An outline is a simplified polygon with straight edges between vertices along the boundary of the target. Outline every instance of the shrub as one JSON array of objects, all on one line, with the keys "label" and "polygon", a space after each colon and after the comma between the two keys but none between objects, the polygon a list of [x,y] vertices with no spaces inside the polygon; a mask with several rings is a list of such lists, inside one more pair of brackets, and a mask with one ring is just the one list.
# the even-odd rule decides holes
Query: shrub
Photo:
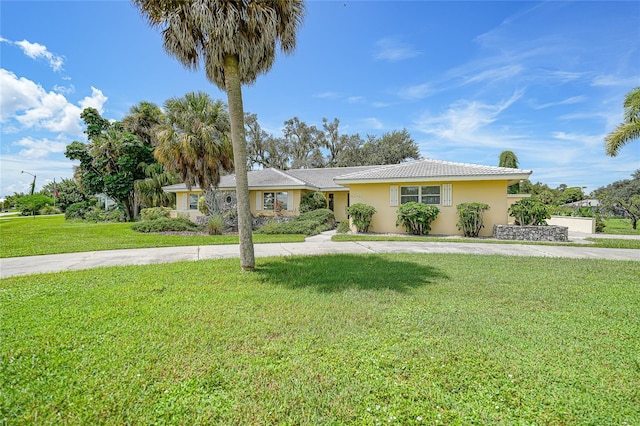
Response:
[{"label": "shrub", "polygon": [[376,212],[375,208],[371,206],[361,203],[357,203],[352,205],[347,208],[347,212],[351,217],[354,225],[356,226],[357,232],[368,232],[373,216]]},{"label": "shrub", "polygon": [[478,237],[480,230],[484,227],[483,218],[483,213],[491,208],[488,204],[475,202],[473,203],[461,203],[456,206],[459,219],[457,224],[457,228],[463,231],[464,236],[471,237]]},{"label": "shrub", "polygon": [[325,209],[320,209],[301,214],[294,219],[294,221],[307,221],[305,220],[315,221],[321,223],[325,223],[330,226],[331,229],[335,227],[336,222],[334,212],[328,209],[324,208]]},{"label": "shrub", "polygon": [[209,208],[207,204],[207,200],[205,196],[204,195],[200,197],[199,197],[198,201],[197,206],[199,212],[205,215],[209,215]]},{"label": "shrub", "polygon": [[526,226],[527,225],[547,225],[546,220],[550,218],[547,206],[538,199],[533,197],[529,198],[525,198],[514,203],[508,210],[509,216],[514,217],[516,225]]},{"label": "shrub", "polygon": [[259,229],[256,233],[263,234],[293,234],[314,235],[327,230],[335,228],[335,217],[333,212],[328,209],[321,209],[301,214],[289,222],[280,222],[272,221],[268,222]]},{"label": "shrub", "polygon": [[94,222],[122,222],[127,221],[123,211],[116,206],[112,206],[106,211],[97,206],[97,201],[93,199],[87,201],[73,204],[67,207],[65,214],[65,220],[82,220]]},{"label": "shrub", "polygon": [[48,215],[59,214],[63,212],[58,208],[59,207],[54,206],[46,205],[46,206],[42,208],[39,212],[40,215]]},{"label": "shrub", "polygon": [[143,221],[159,219],[160,218],[169,218],[171,209],[167,207],[155,207],[151,208],[146,208],[141,210],[140,215]]},{"label": "shrub", "polygon": [[310,192],[302,195],[299,208],[300,213],[304,213],[320,209],[327,209],[327,200],[322,192]]},{"label": "shrub", "polygon": [[398,216],[396,226],[403,225],[407,231],[415,235],[427,235],[431,229],[431,224],[436,218],[439,213],[439,209],[435,206],[416,202],[408,202],[401,205],[398,209]]},{"label": "shrub", "polygon": [[21,197],[17,201],[17,207],[21,214],[25,216],[38,214],[45,206],[53,204],[54,200],[46,195],[38,194],[34,194]]},{"label": "shrub", "polygon": [[159,218],[158,219],[139,222],[132,224],[131,229],[135,231],[145,233],[160,232],[173,231],[177,232],[186,231],[198,231],[201,229],[187,218]]},{"label": "shrub", "polygon": [[337,228],[337,233],[345,234],[351,231],[348,219],[340,222]]},{"label": "shrub", "polygon": [[219,214],[215,214],[208,218],[207,227],[207,231],[209,235],[220,235],[224,233],[225,227],[225,219],[223,215]]},{"label": "shrub", "polygon": [[71,220],[75,219],[84,220],[86,212],[90,209],[93,208],[88,201],[80,202],[69,205],[66,209],[65,214],[65,220]]}]

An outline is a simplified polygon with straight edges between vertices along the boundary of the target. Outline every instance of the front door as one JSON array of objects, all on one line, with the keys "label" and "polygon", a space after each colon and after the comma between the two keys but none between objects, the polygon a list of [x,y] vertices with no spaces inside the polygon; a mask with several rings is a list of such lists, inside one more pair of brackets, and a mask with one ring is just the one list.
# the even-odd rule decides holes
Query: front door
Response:
[{"label": "front door", "polygon": [[328,196],[328,208],[332,211],[334,211],[334,193],[329,193]]}]

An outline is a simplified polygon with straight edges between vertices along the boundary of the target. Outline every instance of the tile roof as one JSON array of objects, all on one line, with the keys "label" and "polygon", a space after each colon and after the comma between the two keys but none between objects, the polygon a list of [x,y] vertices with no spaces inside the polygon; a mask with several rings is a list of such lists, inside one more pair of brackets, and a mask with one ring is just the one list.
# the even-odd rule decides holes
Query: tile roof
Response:
[{"label": "tile roof", "polygon": [[284,171],[284,173],[302,180],[322,190],[344,190],[344,187],[335,183],[334,178],[341,175],[362,172],[380,167],[381,166],[359,166],[357,167],[346,167],[326,168],[304,169],[295,169]]},{"label": "tile roof", "polygon": [[[271,168],[267,169],[248,171],[248,183],[250,189],[280,188],[285,189],[304,189],[325,191],[347,190],[343,184],[376,181],[440,180],[444,179],[451,180],[504,179],[510,180],[525,179],[533,172],[529,170],[517,169],[424,159],[411,162],[392,165],[325,168],[281,170]],[[236,186],[235,175],[226,175],[221,178],[219,189],[226,190],[234,190]],[[171,192],[184,191],[187,186],[184,183],[163,187],[164,191]],[[193,186],[196,191],[200,188]]]},{"label": "tile roof", "polygon": [[411,162],[377,167],[369,170],[336,176],[335,181],[340,184],[375,181],[412,180],[436,180],[440,179],[457,180],[498,179],[525,179],[533,172],[530,170],[516,169],[436,160],[424,159]]},{"label": "tile roof", "polygon": [[[250,188],[306,188],[310,185],[306,182],[289,175],[285,172],[277,169],[270,168],[268,169],[248,171],[248,184]],[[227,175],[222,177],[219,186],[220,189],[235,189],[236,186],[235,175]]]}]

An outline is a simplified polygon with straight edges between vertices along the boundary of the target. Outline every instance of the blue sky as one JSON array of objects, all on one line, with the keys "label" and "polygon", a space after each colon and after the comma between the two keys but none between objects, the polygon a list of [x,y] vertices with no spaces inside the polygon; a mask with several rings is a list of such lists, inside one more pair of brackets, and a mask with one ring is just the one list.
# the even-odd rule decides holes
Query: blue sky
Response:
[{"label": "blue sky", "polygon": [[[496,166],[500,152],[511,149],[518,156],[521,168],[534,170],[531,179],[551,185],[586,186],[585,192],[627,177],[640,166],[640,140],[627,145],[615,159],[605,156],[603,138],[623,119],[623,96],[640,83],[640,2],[552,2],[310,1],[294,55],[279,57],[271,71],[243,90],[245,111],[256,113],[263,129],[280,136],[284,121],[295,116],[320,128],[323,117],[340,119],[342,133],[377,134],[406,128],[417,142],[423,157]],[[1,1],[0,6],[0,73],[1,167],[0,196],[28,191],[32,178],[21,170],[37,175],[36,189],[53,180],[72,177],[74,164],[64,156],[65,146],[75,140],[86,140],[79,114],[87,105],[98,109],[106,118],[120,120],[133,104],[147,100],[161,105],[166,99],[200,90],[225,101],[227,96],[206,80],[203,71],[190,72],[163,51],[160,37],[128,1]]]}]

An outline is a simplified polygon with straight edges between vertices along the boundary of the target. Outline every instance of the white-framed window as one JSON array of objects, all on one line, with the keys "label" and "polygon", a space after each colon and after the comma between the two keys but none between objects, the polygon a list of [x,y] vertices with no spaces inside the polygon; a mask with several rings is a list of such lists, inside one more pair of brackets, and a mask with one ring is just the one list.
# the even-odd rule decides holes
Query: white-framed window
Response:
[{"label": "white-framed window", "polygon": [[189,199],[189,210],[198,210],[198,201],[200,196],[201,195],[197,194],[190,193],[189,196],[188,201]]},{"label": "white-framed window", "polygon": [[441,204],[441,189],[440,185],[430,185],[426,186],[404,186],[400,188],[400,203],[403,204],[409,202],[420,202],[420,203],[437,205]]},{"label": "white-framed window", "polygon": [[263,197],[262,210],[274,210],[279,211],[288,209],[288,192],[263,192]]}]

